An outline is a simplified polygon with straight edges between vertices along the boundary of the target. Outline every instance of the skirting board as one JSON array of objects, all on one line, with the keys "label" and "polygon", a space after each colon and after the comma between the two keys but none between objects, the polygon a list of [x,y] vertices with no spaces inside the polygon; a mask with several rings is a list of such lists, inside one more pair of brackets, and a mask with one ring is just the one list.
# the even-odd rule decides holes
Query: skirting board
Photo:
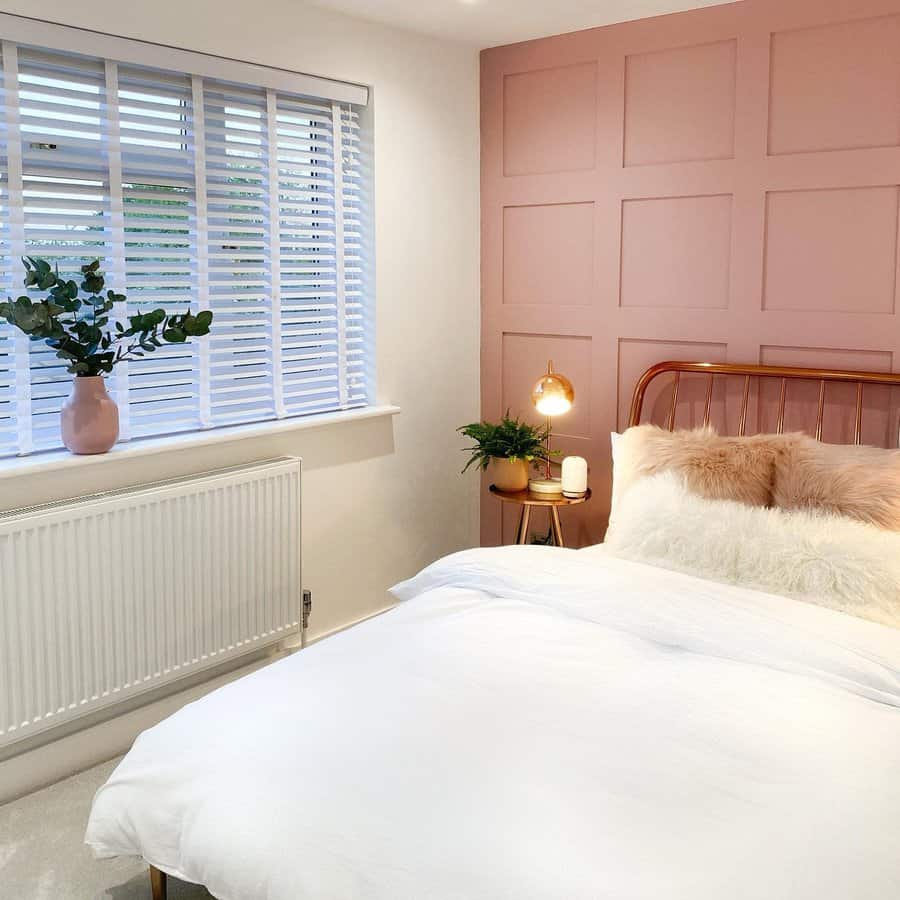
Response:
[{"label": "skirting board", "polygon": [[[0,805],[11,801],[124,753],[141,732],[161,721],[185,705],[220,687],[293,652],[300,647],[289,647],[282,650],[270,651],[237,668],[215,674],[209,678],[184,690],[161,697],[48,743],[41,745],[0,762]],[[389,606],[345,625],[308,639],[307,646],[383,613],[393,607]]]}]

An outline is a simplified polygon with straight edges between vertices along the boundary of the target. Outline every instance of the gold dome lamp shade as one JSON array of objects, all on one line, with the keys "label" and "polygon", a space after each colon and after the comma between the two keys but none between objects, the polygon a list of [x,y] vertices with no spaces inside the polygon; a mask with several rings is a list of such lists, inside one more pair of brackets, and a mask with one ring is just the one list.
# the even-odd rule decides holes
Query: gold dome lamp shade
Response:
[{"label": "gold dome lamp shade", "polygon": [[538,479],[530,479],[528,489],[536,493],[561,494],[561,480],[552,476],[550,457],[551,443],[551,418],[568,412],[574,403],[575,393],[571,381],[566,377],[554,371],[552,360],[549,360],[546,373],[535,383],[531,393],[532,402],[538,412],[547,417],[547,451],[545,477]]}]

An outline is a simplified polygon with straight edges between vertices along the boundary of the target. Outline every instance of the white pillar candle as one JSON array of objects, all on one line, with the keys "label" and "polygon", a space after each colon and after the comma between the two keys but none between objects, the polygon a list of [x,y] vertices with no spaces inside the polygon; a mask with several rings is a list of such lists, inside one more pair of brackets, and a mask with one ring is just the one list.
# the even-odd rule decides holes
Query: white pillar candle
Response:
[{"label": "white pillar candle", "polygon": [[563,495],[567,497],[581,497],[587,492],[587,463],[584,458],[576,456],[570,456],[563,459],[561,479]]}]

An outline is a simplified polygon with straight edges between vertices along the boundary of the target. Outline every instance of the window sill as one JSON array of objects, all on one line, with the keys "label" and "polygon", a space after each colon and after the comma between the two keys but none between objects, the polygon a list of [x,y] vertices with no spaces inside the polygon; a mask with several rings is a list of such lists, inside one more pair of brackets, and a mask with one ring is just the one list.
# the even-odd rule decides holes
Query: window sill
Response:
[{"label": "window sill", "polygon": [[67,469],[76,469],[109,461],[116,461],[181,451],[218,444],[324,427],[353,421],[397,415],[401,410],[398,406],[384,404],[343,411],[219,428],[201,432],[193,432],[156,438],[143,438],[117,445],[106,454],[88,455],[74,455],[65,450],[54,450],[23,457],[0,460],[0,479]]}]

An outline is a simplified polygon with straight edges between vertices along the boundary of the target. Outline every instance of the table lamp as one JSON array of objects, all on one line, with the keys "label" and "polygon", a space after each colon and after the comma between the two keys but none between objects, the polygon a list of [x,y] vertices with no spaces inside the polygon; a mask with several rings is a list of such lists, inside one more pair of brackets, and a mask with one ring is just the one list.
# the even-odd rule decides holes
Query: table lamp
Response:
[{"label": "table lamp", "polygon": [[546,372],[535,385],[531,395],[532,403],[540,414],[547,417],[547,428],[545,477],[529,480],[529,490],[536,493],[561,494],[561,479],[552,477],[550,457],[552,417],[562,414],[570,410],[574,401],[574,389],[568,378],[553,371],[553,363],[550,359]]}]

